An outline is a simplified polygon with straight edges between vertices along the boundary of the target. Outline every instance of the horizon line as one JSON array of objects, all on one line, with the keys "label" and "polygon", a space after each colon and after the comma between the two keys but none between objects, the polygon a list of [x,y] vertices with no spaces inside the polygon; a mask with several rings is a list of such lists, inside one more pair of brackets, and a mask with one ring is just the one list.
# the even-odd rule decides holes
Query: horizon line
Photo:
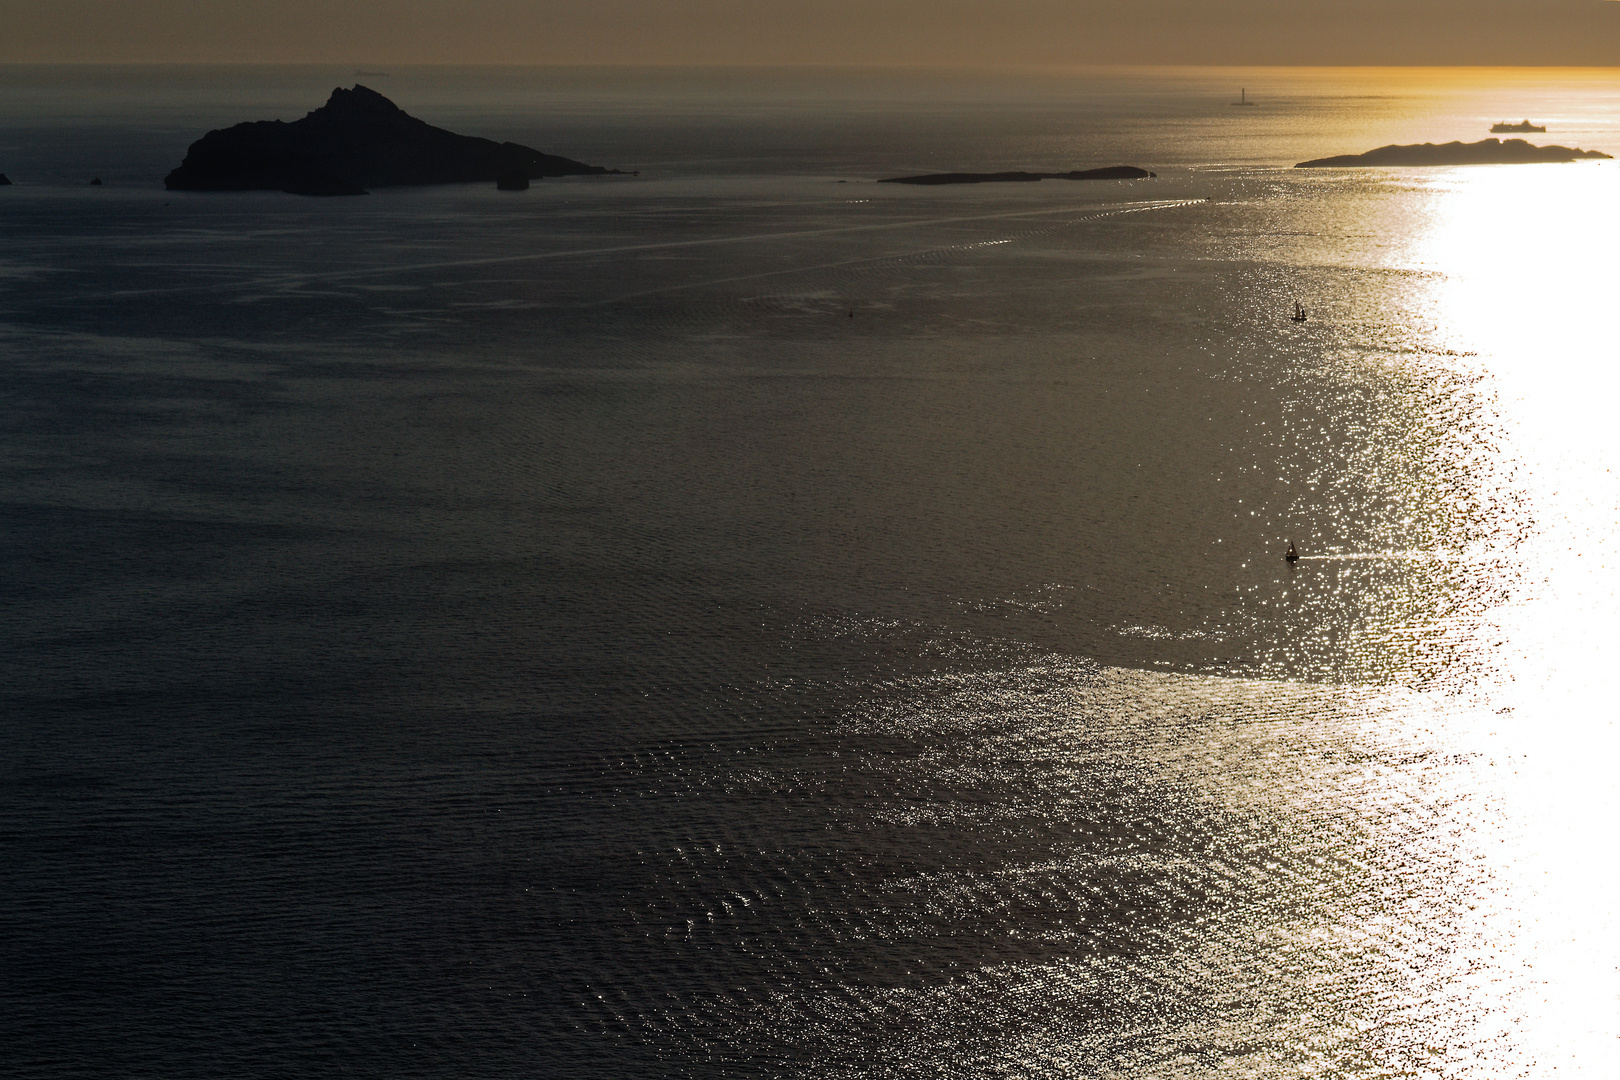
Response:
[{"label": "horizon line", "polygon": [[[199,67],[363,68],[369,66],[388,66],[398,69],[460,69],[483,68],[526,69],[546,68],[575,69],[695,70],[885,70],[1031,72],[1054,73],[1092,70],[1273,70],[1280,71],[1323,70],[1374,71],[1384,70],[1531,71],[1542,70],[1612,72],[1620,71],[1620,63],[1606,65],[1545,63],[1525,64],[1366,63],[1362,64],[1200,63],[1086,63],[1072,64],[933,62],[784,62],[762,63],[726,62],[692,63],[658,62],[583,62],[557,61],[516,62],[344,60],[0,60],[0,67],[77,67],[82,68],[153,67],[186,68]],[[366,76],[388,76],[390,72],[367,71]]]}]

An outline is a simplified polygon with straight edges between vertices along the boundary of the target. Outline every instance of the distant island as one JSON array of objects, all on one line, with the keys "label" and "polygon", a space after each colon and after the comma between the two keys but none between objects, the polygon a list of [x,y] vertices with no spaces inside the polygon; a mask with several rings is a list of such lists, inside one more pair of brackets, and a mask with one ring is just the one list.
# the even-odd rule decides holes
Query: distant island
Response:
[{"label": "distant island", "polygon": [[1500,140],[1492,138],[1469,144],[1458,142],[1439,144],[1388,145],[1359,155],[1344,155],[1301,162],[1295,168],[1377,166],[1412,166],[1541,163],[1567,162],[1579,159],[1609,159],[1611,155],[1596,151],[1587,151],[1559,146],[1538,147],[1520,139]]},{"label": "distant island", "polygon": [[1519,123],[1500,122],[1493,125],[1490,129],[1492,133],[1545,133],[1547,129],[1544,125],[1533,125],[1527,119]]},{"label": "distant island", "polygon": [[920,185],[969,184],[1008,182],[1033,182],[1045,179],[1094,180],[1157,178],[1155,173],[1129,166],[1115,166],[1088,170],[1076,170],[1062,173],[1051,172],[945,173],[881,179],[877,182]]},{"label": "distant island", "polygon": [[246,122],[212,132],[192,143],[182,163],[165,178],[166,189],[188,191],[274,190],[307,195],[358,195],[373,187],[497,181],[502,188],[526,188],[530,179],[582,175],[623,175],[618,171],[540,152],[518,144],[455,134],[410,116],[383,95],[358,84],[351,90],[335,89],[326,104],[294,122],[270,121]]}]

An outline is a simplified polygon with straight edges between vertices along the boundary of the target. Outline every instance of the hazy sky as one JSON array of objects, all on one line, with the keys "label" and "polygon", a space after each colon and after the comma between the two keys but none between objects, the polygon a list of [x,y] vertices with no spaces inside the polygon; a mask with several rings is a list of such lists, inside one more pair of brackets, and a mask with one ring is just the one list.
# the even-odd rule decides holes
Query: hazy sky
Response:
[{"label": "hazy sky", "polygon": [[0,61],[310,62],[367,65],[398,63],[1012,64],[1153,63],[1274,64],[1620,64],[1620,4],[1609,0],[0,0]]}]

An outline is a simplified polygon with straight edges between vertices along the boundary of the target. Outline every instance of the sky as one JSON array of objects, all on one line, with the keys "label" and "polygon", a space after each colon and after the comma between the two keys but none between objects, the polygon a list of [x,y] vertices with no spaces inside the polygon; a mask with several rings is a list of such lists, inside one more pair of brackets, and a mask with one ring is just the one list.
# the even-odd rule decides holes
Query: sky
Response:
[{"label": "sky", "polygon": [[0,0],[0,62],[246,62],[359,64],[846,64],[1044,66],[1119,64],[1620,65],[1620,3],[1615,0],[226,0]]}]

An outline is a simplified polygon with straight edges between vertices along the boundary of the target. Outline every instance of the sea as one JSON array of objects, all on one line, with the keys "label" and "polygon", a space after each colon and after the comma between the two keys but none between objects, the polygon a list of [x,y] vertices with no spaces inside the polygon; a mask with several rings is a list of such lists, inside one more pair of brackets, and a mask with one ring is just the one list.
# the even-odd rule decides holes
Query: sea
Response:
[{"label": "sea", "polygon": [[[1555,165],[1300,171],[1295,162],[1395,143],[1477,141],[1501,120],[1547,125],[1530,140],[1620,153],[1620,77],[1580,69],[866,69],[118,67],[0,66],[0,355],[0,1075],[10,1078],[1182,1078],[1611,1077],[1620,1051],[1620,921],[1614,912],[1620,496],[1616,393],[1620,167],[1611,159]],[[358,198],[165,191],[162,178],[204,132],[249,119],[295,119],[359,82],[430,123],[625,171],[502,193],[491,184],[377,190]],[[937,171],[1076,170],[1123,163],[1156,173],[1147,179],[909,187],[876,180]]]}]

